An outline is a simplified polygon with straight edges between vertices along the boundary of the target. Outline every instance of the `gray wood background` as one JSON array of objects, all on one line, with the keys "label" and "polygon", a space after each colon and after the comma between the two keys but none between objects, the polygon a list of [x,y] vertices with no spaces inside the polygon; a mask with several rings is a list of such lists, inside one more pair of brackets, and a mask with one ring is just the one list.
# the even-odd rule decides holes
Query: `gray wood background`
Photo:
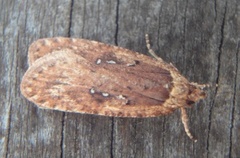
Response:
[{"label": "gray wood background", "polygon": [[[167,158],[218,157],[240,157],[240,80],[240,49],[240,0],[234,0],[101,0],[14,0],[0,0],[0,118],[0,157],[28,158],[39,157],[53,157],[112,158]],[[154,118],[115,118],[82,114],[65,113],[56,111],[39,109],[33,104],[29,102],[21,95],[19,87],[23,74],[28,69],[27,56],[28,46],[38,38],[59,36],[85,38],[120,46],[139,52],[147,52],[144,37],[145,33],[149,33],[153,50],[166,61],[173,63],[189,80],[200,83],[219,84],[218,88],[214,86],[208,89],[208,96],[206,100],[201,101],[188,111],[190,118],[190,125],[192,132],[198,139],[197,143],[192,142],[186,135],[180,119],[180,112],[176,111],[172,115]]]}]

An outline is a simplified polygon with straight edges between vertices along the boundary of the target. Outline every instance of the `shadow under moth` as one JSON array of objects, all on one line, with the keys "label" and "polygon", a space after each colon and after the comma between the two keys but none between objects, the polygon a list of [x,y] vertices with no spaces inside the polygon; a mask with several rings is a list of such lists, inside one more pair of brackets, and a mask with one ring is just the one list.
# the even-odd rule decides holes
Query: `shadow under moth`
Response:
[{"label": "shadow under moth", "polygon": [[196,83],[189,82],[186,78],[182,76],[174,66],[165,62],[153,52],[150,46],[148,36],[146,35],[147,46],[150,53],[154,58],[125,49],[120,47],[108,45],[103,43],[83,39],[67,38],[61,37],[40,39],[31,44],[28,53],[28,59],[29,67],[22,79],[21,86],[21,92],[27,99],[42,108],[70,112],[94,114],[107,116],[120,117],[153,117],[170,114],[175,110],[180,108],[182,121],[187,134],[191,139],[195,140],[189,130],[187,114],[185,108],[190,107],[196,102],[206,97],[206,95],[203,89],[206,85],[200,85]]}]

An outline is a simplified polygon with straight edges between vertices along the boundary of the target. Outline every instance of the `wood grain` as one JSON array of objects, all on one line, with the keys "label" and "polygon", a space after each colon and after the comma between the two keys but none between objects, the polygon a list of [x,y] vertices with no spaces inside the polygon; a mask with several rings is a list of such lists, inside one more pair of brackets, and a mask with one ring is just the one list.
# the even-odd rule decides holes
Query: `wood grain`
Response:
[{"label": "wood grain", "polygon": [[[64,0],[54,1],[14,1],[0,0],[0,71],[1,95],[0,102],[1,106],[0,111],[0,146],[0,157],[104,157],[198,157],[238,157],[240,153],[239,147],[240,137],[239,132],[240,126],[239,115],[240,111],[239,98],[240,69],[239,46],[240,29],[239,10],[240,2],[235,0],[211,1],[188,0],[173,1],[165,0],[161,1],[155,0],[129,1],[125,0],[117,1],[97,1],[91,0],[85,1],[81,0],[77,1]],[[38,109],[29,102],[24,99],[20,92],[21,79],[28,66],[27,53],[29,45],[38,38],[60,36],[91,39],[124,47],[134,51],[147,53],[144,37],[145,33],[149,33],[153,49],[167,62],[172,62],[187,79],[196,82],[218,84],[218,88],[213,86],[208,92],[209,96],[206,101],[202,101],[188,112],[193,133],[196,137],[200,138],[196,144],[186,137],[177,111],[173,115],[164,117],[143,119],[134,119],[112,118],[78,114],[71,114]]]}]

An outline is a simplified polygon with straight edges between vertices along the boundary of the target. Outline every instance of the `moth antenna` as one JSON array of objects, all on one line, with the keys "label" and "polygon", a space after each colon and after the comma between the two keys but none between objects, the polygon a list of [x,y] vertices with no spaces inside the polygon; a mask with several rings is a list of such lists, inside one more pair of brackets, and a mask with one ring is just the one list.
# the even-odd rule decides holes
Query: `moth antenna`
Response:
[{"label": "moth antenna", "polygon": [[188,118],[187,113],[185,108],[181,108],[181,116],[182,122],[184,126],[185,131],[189,138],[193,140],[195,142],[197,142],[197,139],[194,138],[189,129],[188,120]]},{"label": "moth antenna", "polygon": [[164,61],[159,57],[156,55],[156,54],[151,48],[150,42],[148,34],[145,34],[146,45],[148,49],[149,54],[150,54],[156,59],[162,62]]}]

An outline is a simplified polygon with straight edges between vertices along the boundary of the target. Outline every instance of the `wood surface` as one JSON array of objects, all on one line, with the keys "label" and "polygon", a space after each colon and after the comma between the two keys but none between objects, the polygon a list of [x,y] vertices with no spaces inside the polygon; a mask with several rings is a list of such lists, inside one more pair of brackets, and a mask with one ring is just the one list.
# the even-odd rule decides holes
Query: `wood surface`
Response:
[{"label": "wood surface", "polygon": [[[30,157],[57,157],[106,158],[169,158],[174,157],[183,158],[240,157],[240,152],[240,62],[240,0],[211,0],[207,1],[191,0],[80,0],[34,0],[30,1],[18,0],[0,0],[0,144],[0,158]],[[149,34],[153,50],[166,61],[174,64],[184,76],[191,81],[201,83],[208,83],[214,85],[207,90],[208,96],[206,100],[201,101],[188,111],[191,131],[198,139],[197,144],[189,139],[185,133],[180,117],[180,111],[175,111],[172,115],[153,118],[115,118],[92,115],[60,112],[40,109],[28,101],[21,95],[19,86],[23,75],[28,68],[27,53],[29,45],[34,41],[40,38],[60,36],[82,38],[94,40],[123,47],[146,54],[145,33]]]}]

